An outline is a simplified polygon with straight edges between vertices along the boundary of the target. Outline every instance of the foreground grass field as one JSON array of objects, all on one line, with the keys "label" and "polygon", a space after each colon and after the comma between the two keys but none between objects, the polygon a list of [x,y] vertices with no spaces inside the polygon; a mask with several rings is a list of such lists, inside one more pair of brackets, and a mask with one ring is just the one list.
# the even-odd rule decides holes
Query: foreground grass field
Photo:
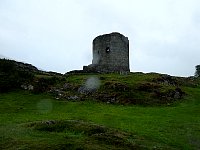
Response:
[{"label": "foreground grass field", "polygon": [[93,102],[94,101],[74,102],[58,101],[47,95],[41,94],[37,95],[22,91],[13,92],[0,95],[0,109],[1,113],[0,118],[0,134],[1,138],[0,145],[0,149],[200,149],[200,88],[190,88],[184,87],[188,94],[183,102],[179,102],[169,107],[165,106],[147,107],[130,105],[132,106],[115,105]]}]

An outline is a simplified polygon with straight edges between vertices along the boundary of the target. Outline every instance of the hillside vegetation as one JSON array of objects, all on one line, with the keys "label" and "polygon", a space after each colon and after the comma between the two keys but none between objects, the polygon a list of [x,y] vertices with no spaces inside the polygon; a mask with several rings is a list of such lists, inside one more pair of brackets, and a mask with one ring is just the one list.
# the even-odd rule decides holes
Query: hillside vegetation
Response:
[{"label": "hillside vegetation", "polygon": [[78,101],[91,100],[108,103],[119,104],[155,105],[170,105],[177,101],[181,101],[188,94],[185,88],[190,87],[199,87],[199,78],[191,77],[187,78],[175,77],[163,74],[151,73],[146,74],[142,73],[129,73],[124,75],[116,74],[81,73],[81,71],[68,73],[64,75],[52,72],[46,72],[38,70],[37,68],[29,64],[26,64],[10,60],[0,59],[0,92],[6,92],[18,89],[28,90],[34,93],[49,93],[57,99],[59,100]]},{"label": "hillside vegetation", "polygon": [[[14,70],[8,71],[11,69],[1,67],[0,77],[1,79],[0,109],[1,113],[0,118],[0,132],[1,138],[0,145],[0,149],[200,149],[200,79],[192,77],[188,78],[176,77],[154,73],[130,73],[126,75],[114,74],[104,74],[68,73],[64,75],[50,72],[34,71],[28,71],[19,69],[12,61],[8,61]],[[7,64],[5,59],[2,67]]]}]

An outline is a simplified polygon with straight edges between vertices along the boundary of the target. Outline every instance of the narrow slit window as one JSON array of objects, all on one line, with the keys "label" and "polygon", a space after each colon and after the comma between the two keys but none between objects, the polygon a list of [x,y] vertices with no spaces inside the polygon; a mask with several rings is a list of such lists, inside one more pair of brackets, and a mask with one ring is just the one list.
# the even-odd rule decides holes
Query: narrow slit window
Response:
[{"label": "narrow slit window", "polygon": [[109,53],[110,51],[110,47],[106,47],[106,52]]}]

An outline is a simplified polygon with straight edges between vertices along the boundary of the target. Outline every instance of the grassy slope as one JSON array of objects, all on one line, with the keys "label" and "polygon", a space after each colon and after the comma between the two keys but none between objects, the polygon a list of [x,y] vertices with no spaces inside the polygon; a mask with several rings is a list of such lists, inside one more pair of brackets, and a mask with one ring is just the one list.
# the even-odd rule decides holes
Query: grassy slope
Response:
[{"label": "grassy slope", "polygon": [[[169,84],[162,83],[158,81],[152,81],[155,79],[161,78],[165,75],[162,75],[154,73],[147,74],[139,73],[130,73],[129,75],[109,74],[102,74],[98,75],[98,74],[95,75],[91,74],[72,75],[66,76],[66,82],[73,88],[68,88],[66,93],[66,96],[77,95],[82,98],[86,99],[90,98],[95,99],[98,101],[109,102],[109,99],[115,99],[115,101],[110,103],[129,104],[134,104],[151,105],[170,104],[174,100],[172,99],[166,98],[162,99],[162,95],[161,94],[163,94],[163,96],[170,95],[168,94],[170,90],[174,91],[177,86],[176,86]],[[99,79],[100,87],[95,93],[86,95],[77,93],[77,89],[79,89],[86,81],[87,83],[87,79],[92,79],[90,78],[95,78]],[[183,82],[183,79],[178,79],[177,82]],[[157,92],[161,95],[156,95],[155,91],[159,91]]]},{"label": "grassy slope", "polygon": [[[135,136],[135,139],[130,139],[137,144],[153,148],[158,147],[167,147],[170,149],[196,149],[200,148],[200,98],[200,88],[183,87],[188,94],[184,102],[175,104],[169,107],[160,106],[154,107],[130,106],[114,105],[94,102],[90,101],[82,102],[71,102],[57,101],[46,95],[34,95],[27,92],[20,91],[7,94],[0,94],[0,109],[1,113],[0,118],[1,125],[0,127],[1,143],[2,149],[14,149],[18,148],[25,149],[29,148],[36,149],[57,149],[62,149],[64,144],[66,147],[76,148],[77,144],[84,147],[92,149],[106,148],[116,148],[104,143],[99,143],[96,141],[86,142],[87,138],[83,135],[79,133],[69,132],[66,131],[57,133],[55,132],[44,132],[28,128],[23,125],[30,122],[46,120],[82,120],[86,122],[91,122],[131,133]],[[74,78],[67,78],[75,83],[80,84],[88,77],[86,76],[81,76]],[[114,79],[117,80],[124,80],[130,84],[135,81],[131,81],[119,76]],[[136,82],[145,78],[152,78],[149,76],[144,76],[140,79],[141,76],[134,78]],[[106,77],[112,79],[114,75],[111,75]]]}]

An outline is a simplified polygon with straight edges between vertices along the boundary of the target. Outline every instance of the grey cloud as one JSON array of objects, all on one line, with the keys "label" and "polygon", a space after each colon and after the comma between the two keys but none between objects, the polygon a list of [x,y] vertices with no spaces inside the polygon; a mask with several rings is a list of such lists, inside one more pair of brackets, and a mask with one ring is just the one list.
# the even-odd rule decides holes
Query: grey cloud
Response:
[{"label": "grey cloud", "polygon": [[167,73],[173,75],[188,76],[194,74],[194,66],[199,64],[200,50],[199,51],[200,43],[199,44],[200,37],[199,20],[200,12],[198,7],[200,4],[199,0],[184,0],[180,1],[168,0],[159,1],[161,0],[121,0],[117,1],[113,0],[103,0],[99,1],[85,0],[73,0],[65,1],[59,0],[55,2],[54,0],[8,0],[4,1],[0,1],[0,54],[18,60],[25,61],[45,70],[59,71],[63,73],[75,69],[81,69],[83,65],[91,64],[92,59],[92,41],[97,35],[117,31],[129,37],[130,45],[130,53],[131,71],[156,72]]}]

